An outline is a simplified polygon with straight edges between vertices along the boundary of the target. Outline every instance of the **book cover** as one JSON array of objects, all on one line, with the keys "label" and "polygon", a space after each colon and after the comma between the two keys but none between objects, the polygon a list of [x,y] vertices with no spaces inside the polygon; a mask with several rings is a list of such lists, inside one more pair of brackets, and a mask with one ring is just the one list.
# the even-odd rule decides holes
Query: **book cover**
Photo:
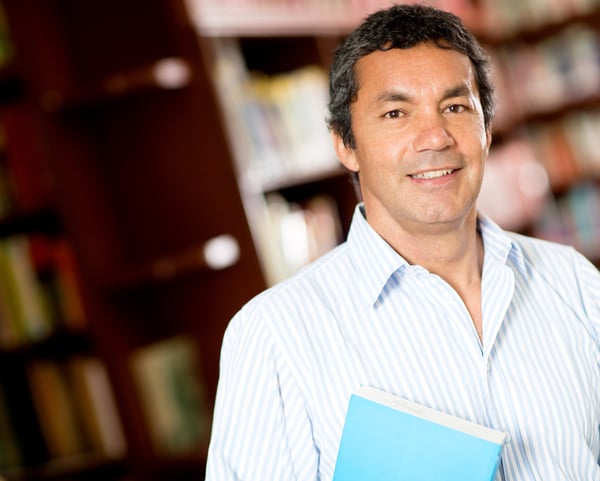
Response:
[{"label": "book cover", "polygon": [[363,387],[352,394],[342,434],[333,481],[357,481],[361,480],[378,481],[494,481],[499,464],[503,446],[508,441],[508,434],[432,409],[370,387]]},{"label": "book cover", "polygon": [[86,440],[77,409],[65,370],[59,362],[39,359],[29,364],[28,369],[28,378],[35,408],[45,441],[48,452],[51,458],[59,458],[80,453],[86,450]]},{"label": "book cover", "polygon": [[76,406],[81,416],[81,421],[90,449],[103,453],[109,457],[119,458],[127,452],[127,445],[110,380],[104,364],[99,358],[83,355],[72,357],[67,363],[66,368]]},{"label": "book cover", "polygon": [[25,236],[18,235],[0,241],[0,294],[7,304],[1,309],[8,312],[8,317],[13,324],[11,329],[16,336],[15,342],[22,343],[40,339],[48,335],[52,329],[52,321],[45,303],[42,290],[28,251],[29,239]]},{"label": "book cover", "polygon": [[168,456],[195,452],[207,445],[210,432],[211,413],[208,405],[206,388],[201,375],[200,353],[194,339],[181,335],[138,348],[131,356],[131,369],[145,416],[153,446],[158,454]]}]

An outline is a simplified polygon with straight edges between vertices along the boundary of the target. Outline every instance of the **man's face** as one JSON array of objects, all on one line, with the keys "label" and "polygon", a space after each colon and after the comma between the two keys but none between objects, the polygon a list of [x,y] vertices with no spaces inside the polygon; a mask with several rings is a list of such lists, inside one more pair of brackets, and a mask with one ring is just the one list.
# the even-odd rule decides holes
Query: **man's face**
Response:
[{"label": "man's face", "polygon": [[340,138],[334,134],[334,142],[339,159],[351,170],[359,173],[360,186],[368,221],[384,238],[393,237],[399,228],[408,234],[434,233],[458,228],[468,218],[475,220],[475,202],[482,182],[484,161],[489,150],[490,136],[486,130],[473,68],[468,56],[427,43],[408,49],[392,49],[388,51],[376,51],[359,60],[355,68],[359,85],[357,99],[352,105],[351,113],[356,149],[346,148]]}]

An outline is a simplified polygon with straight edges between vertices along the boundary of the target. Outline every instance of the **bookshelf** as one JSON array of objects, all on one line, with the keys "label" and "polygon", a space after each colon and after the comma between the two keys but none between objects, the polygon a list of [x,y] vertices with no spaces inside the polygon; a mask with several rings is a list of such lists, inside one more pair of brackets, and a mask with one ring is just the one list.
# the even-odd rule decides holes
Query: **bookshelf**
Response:
[{"label": "bookshelf", "polygon": [[[225,117],[225,132],[232,149],[232,157],[244,207],[267,284],[271,285],[287,277],[312,259],[341,241],[348,229],[357,197],[354,185],[335,157],[324,121],[328,95],[327,72],[333,49],[341,37],[336,31],[320,34],[308,23],[318,10],[299,16],[284,37],[279,35],[277,23],[274,31],[265,24],[261,33],[249,31],[240,24],[241,32],[235,36],[221,36],[212,29],[207,33],[198,29],[198,43],[205,56],[222,112]],[[199,5],[187,4],[192,9]],[[194,21],[193,10],[189,18]],[[204,28],[195,23],[194,28]]]},{"label": "bookshelf", "polygon": [[[592,0],[569,4],[554,1],[504,2],[482,2],[484,25],[493,23],[493,27],[481,29],[480,36],[493,57],[499,93],[500,110],[495,127],[495,141],[489,163],[500,178],[510,179],[513,188],[491,186],[482,194],[490,215],[505,218],[507,227],[575,246],[596,263],[600,265],[598,201],[599,181],[597,148],[599,144],[595,133],[600,105],[600,64],[597,59],[600,48],[600,2]],[[520,151],[521,170],[515,166],[515,161],[506,153]],[[507,198],[513,199],[514,214],[506,216]],[[505,191],[504,204],[497,202],[495,208],[490,201],[500,196],[500,191]]]},{"label": "bookshelf", "polygon": [[[0,264],[4,267],[4,249],[29,263],[28,278],[37,291],[49,286],[47,298],[64,298],[69,309],[28,337],[0,344],[0,380],[0,475],[9,481],[64,480],[156,480],[203,479],[211,411],[217,379],[220,342],[227,321],[246,300],[267,285],[260,268],[241,199],[211,80],[182,2],[169,0],[132,1],[108,0],[2,0],[13,54],[0,69],[1,92],[0,119],[4,141],[0,161],[11,189],[5,209],[0,211]],[[67,266],[77,272],[77,298],[71,290],[62,295],[57,286],[74,284]],[[182,438],[180,426],[188,428]]]},{"label": "bookshelf", "polygon": [[[245,301],[344,238],[357,198],[355,186],[333,157],[323,125],[326,73],[336,43],[368,12],[388,3],[384,0],[265,2],[230,0],[1,0],[11,45],[0,50],[0,253],[18,251],[29,264],[27,279],[39,290],[50,319],[40,334],[15,337],[0,311],[0,370],[0,447],[10,446],[0,453],[0,475],[10,481],[63,480],[149,481],[202,479],[208,439],[208,425],[217,382],[220,340],[229,319]],[[503,22],[487,25],[501,2],[478,0],[445,0],[437,3],[460,14],[478,33],[494,55],[501,105],[491,157],[490,211],[508,197],[518,202],[503,222],[515,229],[584,246],[596,262],[600,219],[596,127],[600,119],[600,99],[594,86],[574,82],[596,78],[596,37],[600,32],[600,5],[590,1],[569,2],[580,7],[525,26],[503,11]],[[64,425],[73,424],[71,441],[49,442],[53,428],[45,419],[43,398],[75,408],[63,410]],[[532,97],[527,86],[536,82],[523,67],[529,62],[540,69],[531,73],[553,78],[555,98]],[[571,76],[562,79],[551,54],[558,44],[560,51],[582,52]],[[183,385],[189,386],[179,401],[145,393],[169,391]],[[182,421],[193,427],[183,438],[171,437]],[[111,433],[100,433],[93,419],[104,415]],[[520,1],[521,7],[539,8],[540,1]],[[310,129],[298,131],[297,117]],[[70,421],[65,412],[82,412]],[[538,88],[534,93],[552,94],[552,90]]]}]

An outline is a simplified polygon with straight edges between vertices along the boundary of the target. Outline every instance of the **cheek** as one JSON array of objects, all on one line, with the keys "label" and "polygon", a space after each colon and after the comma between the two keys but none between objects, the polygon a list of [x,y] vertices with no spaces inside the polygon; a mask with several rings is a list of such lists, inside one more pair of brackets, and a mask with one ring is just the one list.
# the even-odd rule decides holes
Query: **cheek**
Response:
[{"label": "cheek", "polygon": [[360,173],[374,182],[384,182],[390,171],[396,168],[393,160],[394,156],[386,147],[379,142],[372,142],[367,149],[357,149],[356,154],[356,158]]},{"label": "cheek", "polygon": [[389,129],[376,128],[369,130],[365,129],[362,136],[356,140],[360,157],[363,163],[387,165],[391,166],[401,158],[407,147],[407,139],[410,137],[406,131],[400,133],[399,129]]}]

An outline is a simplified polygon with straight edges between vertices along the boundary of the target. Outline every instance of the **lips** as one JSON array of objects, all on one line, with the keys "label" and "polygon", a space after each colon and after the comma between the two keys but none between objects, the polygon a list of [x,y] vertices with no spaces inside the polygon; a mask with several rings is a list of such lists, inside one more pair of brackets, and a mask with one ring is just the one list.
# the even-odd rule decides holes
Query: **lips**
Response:
[{"label": "lips", "polygon": [[456,169],[441,169],[437,170],[428,171],[410,175],[411,178],[416,179],[434,179],[446,176],[452,174]]}]

